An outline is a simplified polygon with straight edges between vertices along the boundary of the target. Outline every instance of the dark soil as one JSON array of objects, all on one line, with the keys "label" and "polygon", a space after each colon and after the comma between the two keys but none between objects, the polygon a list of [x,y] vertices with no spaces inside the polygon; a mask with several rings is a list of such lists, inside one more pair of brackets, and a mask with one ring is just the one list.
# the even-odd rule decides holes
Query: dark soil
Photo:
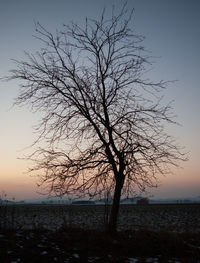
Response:
[{"label": "dark soil", "polygon": [[151,262],[162,263],[169,262],[196,263],[200,262],[200,233],[183,233],[179,234],[166,232],[154,232],[145,230],[135,231],[123,231],[118,233],[112,237],[105,232],[98,230],[87,230],[71,228],[63,228],[56,231],[51,231],[43,229],[27,230],[0,230],[0,262],[3,263],[35,263],[39,262],[46,263],[57,262],[61,263],[92,262],[117,262],[135,262],[139,263],[146,262]]}]

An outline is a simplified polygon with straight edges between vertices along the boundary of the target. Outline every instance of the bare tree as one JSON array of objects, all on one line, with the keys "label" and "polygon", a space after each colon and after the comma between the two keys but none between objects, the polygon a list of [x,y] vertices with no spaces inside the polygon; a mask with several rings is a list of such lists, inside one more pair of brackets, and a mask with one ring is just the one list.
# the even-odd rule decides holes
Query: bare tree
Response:
[{"label": "bare tree", "polygon": [[142,45],[143,37],[134,33],[129,25],[133,15],[126,10],[125,4],[120,13],[116,15],[112,12],[111,18],[107,19],[104,10],[100,19],[96,20],[87,19],[83,27],[73,23],[64,26],[62,30],[52,34],[37,22],[36,27],[36,37],[44,43],[43,48],[34,55],[27,53],[27,61],[16,61],[16,68],[12,70],[9,79],[17,79],[22,80],[21,91],[15,102],[20,105],[29,104],[32,109],[43,113],[43,117],[37,129],[39,133],[38,141],[46,141],[46,146],[36,150],[30,158],[35,161],[35,165],[31,170],[38,171],[41,184],[47,187],[48,191],[57,195],[72,194],[95,196],[109,190],[113,197],[113,201],[109,221],[109,230],[112,232],[116,230],[121,193],[128,193],[134,190],[136,186],[141,190],[156,185],[157,174],[165,174],[172,165],[176,165],[178,160],[184,160],[185,156],[171,136],[165,133],[165,123],[175,123],[172,113],[172,108],[170,104],[164,105],[162,99],[162,92],[166,85],[164,81],[155,82],[144,78],[144,74],[150,63]]}]

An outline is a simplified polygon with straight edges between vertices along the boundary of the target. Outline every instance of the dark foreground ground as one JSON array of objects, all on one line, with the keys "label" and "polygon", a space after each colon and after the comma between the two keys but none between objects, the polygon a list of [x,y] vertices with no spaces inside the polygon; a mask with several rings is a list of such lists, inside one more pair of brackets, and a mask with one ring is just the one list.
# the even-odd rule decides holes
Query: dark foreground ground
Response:
[{"label": "dark foreground ground", "polygon": [[0,263],[67,263],[75,263],[82,262],[98,263],[102,262],[107,263],[180,263],[200,263],[200,204],[164,204],[162,205],[149,205],[145,206],[129,205],[121,205],[120,210],[118,226],[119,231],[116,236],[111,237],[102,229],[105,229],[105,224],[110,207],[100,206],[77,206],[55,205],[34,205],[0,206]]},{"label": "dark foreground ground", "polygon": [[0,263],[35,263],[39,262],[46,263],[60,262],[65,263],[92,262],[101,263],[99,262],[134,263],[150,262],[157,263],[180,263],[200,263],[200,233],[173,233],[158,231],[150,231],[146,230],[130,231],[126,230],[119,232],[112,238],[104,232],[99,230],[87,230],[75,228],[64,227],[56,231],[43,229],[21,230],[0,230]]}]

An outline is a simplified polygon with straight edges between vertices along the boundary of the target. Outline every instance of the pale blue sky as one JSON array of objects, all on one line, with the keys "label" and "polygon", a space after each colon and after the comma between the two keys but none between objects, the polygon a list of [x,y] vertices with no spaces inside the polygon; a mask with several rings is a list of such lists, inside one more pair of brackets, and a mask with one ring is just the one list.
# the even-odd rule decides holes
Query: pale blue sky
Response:
[{"label": "pale blue sky", "polygon": [[[196,196],[200,195],[200,142],[199,138],[200,130],[200,85],[200,15],[200,0],[176,0],[172,1],[160,0],[129,0],[128,6],[135,9],[132,27],[136,33],[146,36],[144,44],[154,57],[155,64],[148,76],[154,79],[179,80],[170,86],[166,93],[166,100],[175,100],[174,111],[178,116],[177,120],[181,123],[182,127],[168,128],[179,140],[180,144],[185,146],[190,153],[190,160],[182,165],[183,169],[174,171],[174,174],[161,179],[162,185],[159,189],[150,191],[157,197],[173,197]],[[119,9],[123,0],[100,0],[60,0],[56,1],[50,0],[0,0],[0,52],[1,56],[0,63],[0,77],[7,74],[9,70],[14,67],[11,58],[22,59],[24,50],[35,52],[41,45],[34,37],[34,20],[39,22],[52,32],[61,27],[63,23],[68,23],[72,20],[82,24],[85,17],[98,18],[103,8],[108,6],[108,10],[113,3]],[[0,190],[6,190],[8,194],[17,198],[27,198],[35,196],[35,187],[33,181],[25,172],[28,165],[27,162],[16,159],[27,153],[23,149],[32,143],[34,138],[32,126],[39,119],[39,115],[33,115],[25,108],[14,108],[10,110],[13,100],[18,95],[18,84],[12,82],[8,83],[0,82]]]}]

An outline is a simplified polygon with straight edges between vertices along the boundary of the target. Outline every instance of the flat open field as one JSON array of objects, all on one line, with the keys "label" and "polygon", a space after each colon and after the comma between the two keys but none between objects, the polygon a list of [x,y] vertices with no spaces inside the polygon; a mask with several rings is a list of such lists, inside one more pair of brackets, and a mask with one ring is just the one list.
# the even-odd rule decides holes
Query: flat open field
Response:
[{"label": "flat open field", "polygon": [[[55,230],[64,225],[76,227],[77,226],[83,228],[100,228],[104,226],[107,219],[107,213],[110,208],[103,205],[17,205],[15,206],[0,206],[0,226],[5,227],[11,226],[20,229],[31,229],[39,227]],[[136,205],[121,205],[119,218],[118,222],[119,230],[127,230],[125,229],[134,230],[143,229],[182,232],[200,232],[200,204],[151,204],[142,206]]]}]

